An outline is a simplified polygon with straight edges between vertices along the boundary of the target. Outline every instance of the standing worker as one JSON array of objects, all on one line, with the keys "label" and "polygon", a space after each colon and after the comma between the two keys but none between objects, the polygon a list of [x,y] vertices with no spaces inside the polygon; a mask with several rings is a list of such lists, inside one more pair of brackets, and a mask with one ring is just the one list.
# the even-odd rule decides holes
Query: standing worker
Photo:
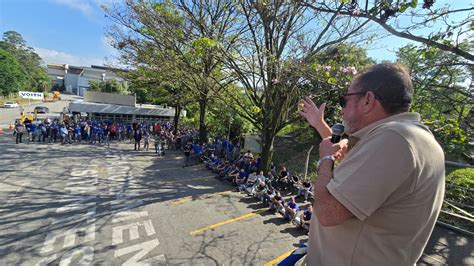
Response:
[{"label": "standing worker", "polygon": [[[309,97],[305,98],[300,114],[322,135],[323,139],[319,146],[320,160],[317,179],[314,184],[315,199],[310,229],[307,259],[308,265],[414,265],[419,260],[433,230],[443,202],[445,181],[444,154],[442,149],[426,126],[421,123],[419,114],[408,112],[411,106],[413,90],[408,72],[400,64],[379,64],[368,68],[357,75],[345,95],[340,98],[345,131],[349,136],[349,142],[343,140],[337,143],[331,143],[330,131],[324,121],[324,105],[319,110]],[[337,166],[333,165],[336,158],[343,159]]]},{"label": "standing worker", "polygon": [[16,144],[21,143],[22,143],[22,141],[23,133],[25,132],[25,128],[23,124],[22,124],[20,120],[16,120],[15,122],[15,126],[14,131],[16,135]]}]

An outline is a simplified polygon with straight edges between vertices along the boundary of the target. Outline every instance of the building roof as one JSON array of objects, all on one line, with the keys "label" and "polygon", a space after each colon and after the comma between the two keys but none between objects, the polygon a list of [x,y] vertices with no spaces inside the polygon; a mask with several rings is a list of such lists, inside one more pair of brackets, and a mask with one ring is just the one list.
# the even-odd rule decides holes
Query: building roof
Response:
[{"label": "building roof", "polygon": [[107,104],[103,104],[87,102],[81,102],[78,101],[69,103],[69,110],[72,112],[100,113],[105,114],[113,114],[136,115],[152,116],[167,117],[173,117],[175,113],[175,109],[171,108],[144,108],[129,106],[117,105]]}]

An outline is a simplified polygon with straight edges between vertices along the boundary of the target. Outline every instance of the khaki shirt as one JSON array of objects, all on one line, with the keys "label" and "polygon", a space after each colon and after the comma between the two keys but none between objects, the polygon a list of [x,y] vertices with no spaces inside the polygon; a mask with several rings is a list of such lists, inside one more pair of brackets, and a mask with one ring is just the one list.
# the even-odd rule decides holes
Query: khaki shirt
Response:
[{"label": "khaki shirt", "polygon": [[427,127],[419,123],[419,113],[401,113],[376,122],[351,135],[351,141],[359,139],[352,147],[344,159],[334,170],[333,177],[327,186],[330,193],[355,216],[336,226],[322,226],[317,220],[316,215],[312,215],[307,263],[311,265],[414,265],[420,257],[433,229],[443,201],[445,180],[444,155],[443,151]]}]

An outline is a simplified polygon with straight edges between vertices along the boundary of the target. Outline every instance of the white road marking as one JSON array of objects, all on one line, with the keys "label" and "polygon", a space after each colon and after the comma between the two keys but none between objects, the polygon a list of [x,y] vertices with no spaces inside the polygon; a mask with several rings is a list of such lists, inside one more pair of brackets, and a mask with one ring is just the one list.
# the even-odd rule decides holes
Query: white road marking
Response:
[{"label": "white road marking", "polygon": [[112,220],[113,224],[114,223],[135,219],[148,216],[148,212],[144,211],[145,212],[138,212],[126,211],[125,211],[117,213],[114,217],[117,217]]},{"label": "white road marking", "polygon": [[123,243],[123,231],[128,229],[130,237],[130,240],[134,240],[140,238],[139,234],[138,227],[141,226],[145,227],[145,229],[147,236],[155,235],[155,231],[153,226],[151,220],[145,220],[147,221],[137,222],[131,224],[119,226],[113,228],[112,243],[113,245],[117,245]]},{"label": "white road marking", "polygon": [[138,251],[135,255],[122,264],[124,266],[152,264],[155,264],[159,262],[165,262],[165,258],[163,254],[159,255],[158,256],[141,261],[140,260],[148,254],[152,250],[159,245],[158,239],[154,239],[149,241],[131,246],[120,249],[115,251],[115,257],[119,257],[130,253]]}]

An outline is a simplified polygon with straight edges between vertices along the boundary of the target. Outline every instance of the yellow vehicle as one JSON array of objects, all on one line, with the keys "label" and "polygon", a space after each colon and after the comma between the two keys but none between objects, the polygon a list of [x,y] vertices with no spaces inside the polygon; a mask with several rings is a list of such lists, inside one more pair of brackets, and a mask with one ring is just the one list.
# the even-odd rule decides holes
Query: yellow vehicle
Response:
[{"label": "yellow vehicle", "polygon": [[53,94],[53,100],[61,100],[61,95],[59,91],[54,91]]}]

